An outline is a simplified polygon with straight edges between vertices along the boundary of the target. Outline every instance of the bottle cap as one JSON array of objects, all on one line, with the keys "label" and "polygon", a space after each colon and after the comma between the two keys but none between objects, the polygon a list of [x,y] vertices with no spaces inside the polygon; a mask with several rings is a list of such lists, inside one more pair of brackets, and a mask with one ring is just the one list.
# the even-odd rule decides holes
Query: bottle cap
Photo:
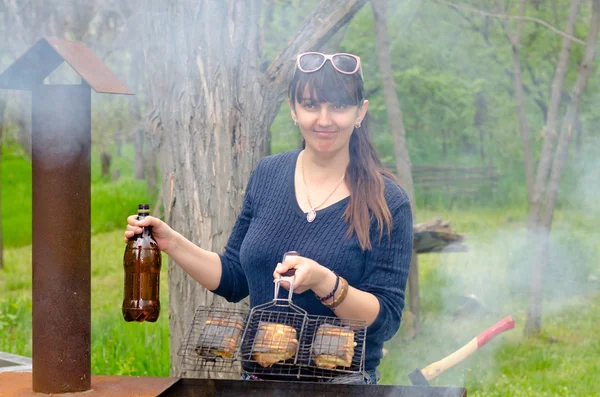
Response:
[{"label": "bottle cap", "polygon": [[139,204],[138,207],[138,213],[149,213],[150,209],[150,208],[149,204]]}]

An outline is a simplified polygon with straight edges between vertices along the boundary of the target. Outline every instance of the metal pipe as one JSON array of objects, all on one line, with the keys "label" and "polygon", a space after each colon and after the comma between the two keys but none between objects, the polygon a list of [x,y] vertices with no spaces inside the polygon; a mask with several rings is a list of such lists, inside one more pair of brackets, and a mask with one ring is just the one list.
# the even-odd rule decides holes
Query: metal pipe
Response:
[{"label": "metal pipe", "polygon": [[32,90],[32,171],[33,215],[32,230],[33,283],[32,289],[33,311],[33,391],[43,393],[59,393],[83,391],[91,389],[90,334],[91,323],[90,316],[90,245],[91,115],[91,87],[84,82],[80,85],[37,85]]}]

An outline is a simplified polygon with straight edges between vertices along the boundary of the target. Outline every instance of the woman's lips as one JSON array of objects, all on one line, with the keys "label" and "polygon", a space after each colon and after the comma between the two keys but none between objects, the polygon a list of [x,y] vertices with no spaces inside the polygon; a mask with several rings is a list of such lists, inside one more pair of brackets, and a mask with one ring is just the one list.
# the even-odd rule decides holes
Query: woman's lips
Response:
[{"label": "woman's lips", "polygon": [[313,131],[317,136],[322,137],[326,137],[324,138],[332,137],[337,131],[318,130],[315,130]]}]

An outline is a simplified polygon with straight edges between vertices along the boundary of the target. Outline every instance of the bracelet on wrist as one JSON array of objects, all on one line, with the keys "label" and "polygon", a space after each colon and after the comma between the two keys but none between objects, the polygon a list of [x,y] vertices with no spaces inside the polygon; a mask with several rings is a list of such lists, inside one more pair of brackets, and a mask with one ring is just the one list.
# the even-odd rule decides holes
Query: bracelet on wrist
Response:
[{"label": "bracelet on wrist", "polygon": [[333,272],[336,276],[336,280],[335,285],[333,289],[327,296],[323,297],[318,296],[315,292],[315,295],[321,303],[323,303],[334,297],[336,291],[337,291],[339,284],[340,280],[340,276],[336,274]]},{"label": "bracelet on wrist", "polygon": [[332,303],[328,304],[324,302],[325,306],[326,306],[332,310],[336,310],[334,309],[341,304],[345,299],[347,295],[349,289],[349,285],[348,283],[344,278],[340,277],[341,289],[341,293],[336,297]]}]

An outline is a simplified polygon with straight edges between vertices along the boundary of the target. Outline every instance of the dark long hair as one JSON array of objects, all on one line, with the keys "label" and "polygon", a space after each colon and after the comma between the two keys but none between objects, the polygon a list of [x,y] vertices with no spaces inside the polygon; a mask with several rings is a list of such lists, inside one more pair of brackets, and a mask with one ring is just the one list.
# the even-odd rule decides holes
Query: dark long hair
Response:
[{"label": "dark long hair", "polygon": [[[377,221],[380,242],[386,230],[389,239],[392,227],[392,217],[384,196],[384,177],[389,177],[396,181],[395,176],[384,167],[371,141],[368,127],[369,119],[368,113],[362,121],[360,127],[355,127],[350,139],[349,147],[350,153],[350,162],[346,171],[346,179],[351,193],[348,205],[344,214],[348,229],[347,237],[351,237],[355,232],[363,251],[372,249],[370,234],[371,216]],[[317,103],[322,102],[329,102],[362,107],[364,99],[364,84],[359,74],[346,75],[338,72],[328,62],[319,70],[312,73],[304,73],[296,70],[288,90],[288,96],[293,109],[302,100],[307,86],[310,96],[310,100]]]}]

